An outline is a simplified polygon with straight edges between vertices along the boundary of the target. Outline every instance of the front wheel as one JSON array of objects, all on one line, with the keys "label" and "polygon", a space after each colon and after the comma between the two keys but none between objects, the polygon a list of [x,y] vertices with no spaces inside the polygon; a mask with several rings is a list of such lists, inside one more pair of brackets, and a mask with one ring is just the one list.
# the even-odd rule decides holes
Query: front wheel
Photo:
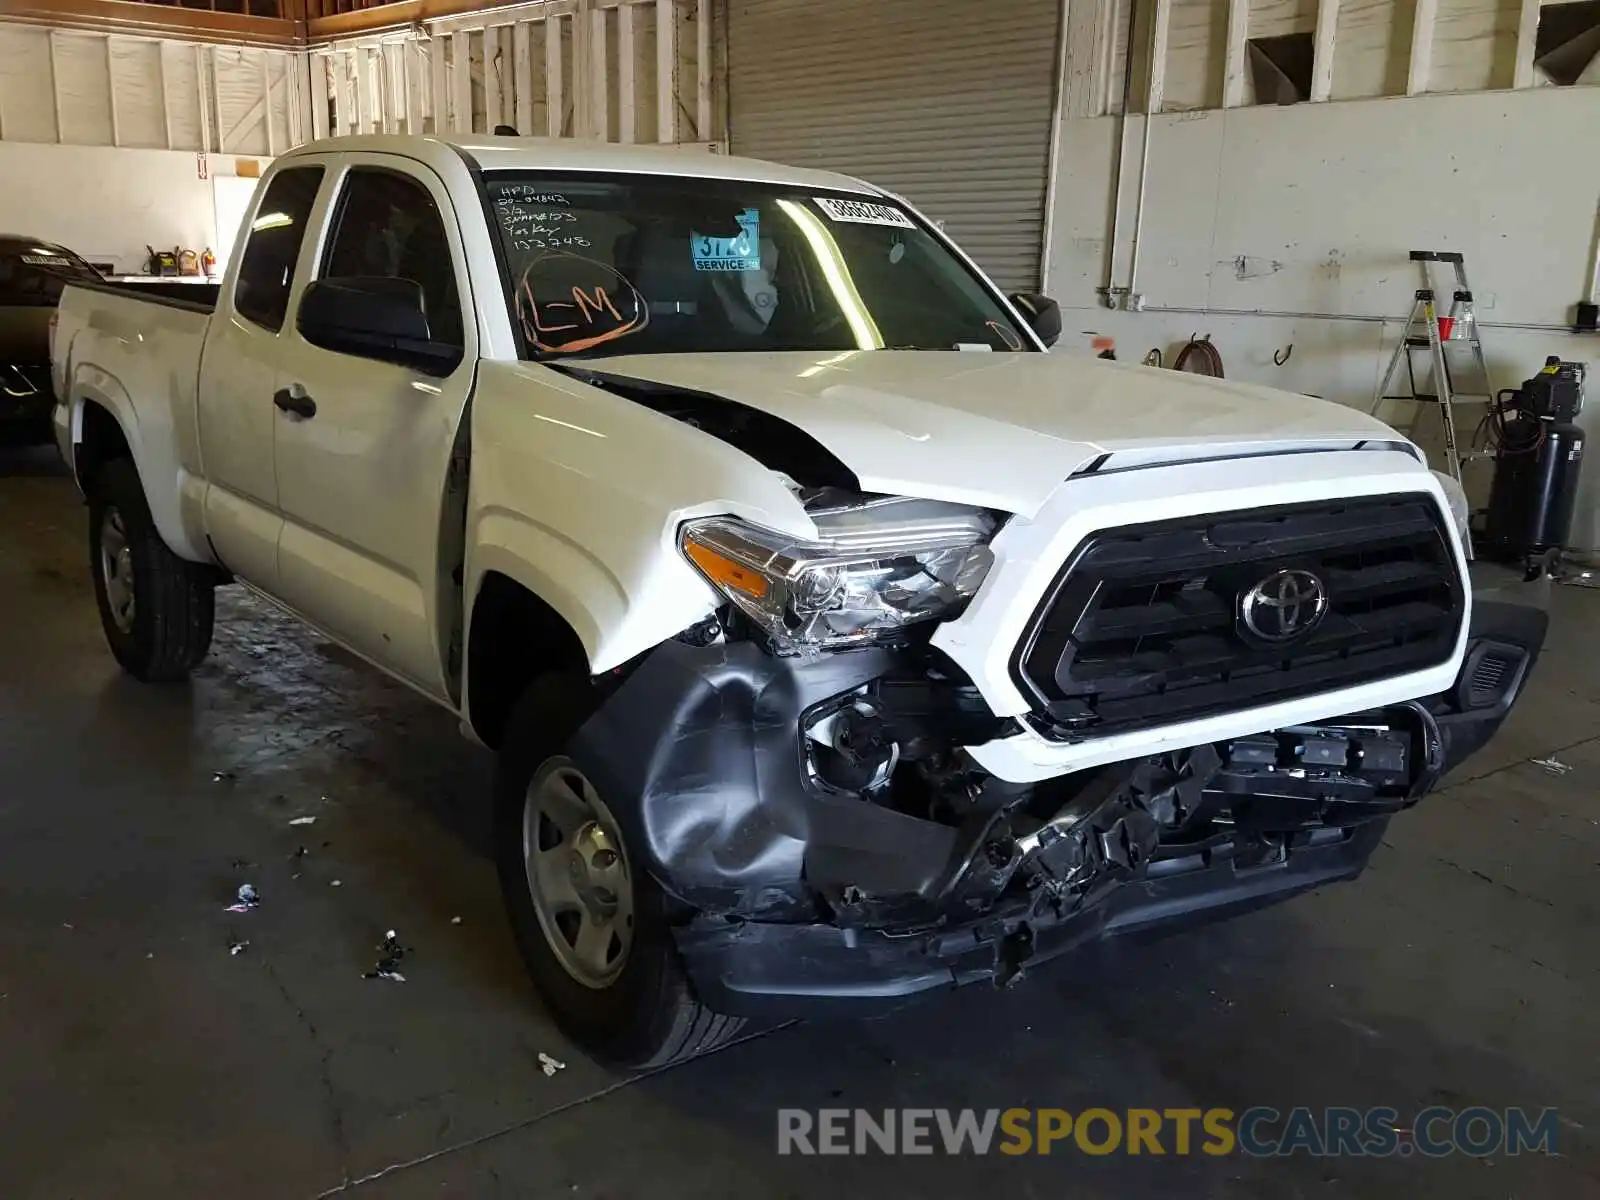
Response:
[{"label": "front wheel", "polygon": [[120,665],[137,679],[147,682],[170,682],[185,679],[208,653],[214,625],[214,585],[207,568],[178,557],[168,548],[155,527],[134,464],[126,458],[107,463],[89,486],[90,552],[97,601],[107,642]]},{"label": "front wheel", "polygon": [[502,890],[517,943],[528,971],[560,1029],[596,1059],[643,1070],[691,1058],[727,1043],[743,1025],[742,1019],[713,1013],[696,999],[681,966],[668,922],[665,897],[626,840],[610,804],[580,767],[560,752],[591,710],[585,680],[550,675],[534,682],[508,721],[496,771],[496,851]]}]

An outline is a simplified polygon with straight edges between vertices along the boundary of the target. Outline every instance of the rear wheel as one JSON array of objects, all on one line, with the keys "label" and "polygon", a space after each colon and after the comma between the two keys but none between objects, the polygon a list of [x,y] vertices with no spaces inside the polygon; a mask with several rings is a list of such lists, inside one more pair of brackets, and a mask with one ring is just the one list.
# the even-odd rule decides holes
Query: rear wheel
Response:
[{"label": "rear wheel", "polygon": [[154,525],[133,462],[119,458],[103,466],[90,485],[90,549],[96,596],[107,641],[120,666],[144,682],[169,682],[184,679],[208,652],[214,624],[214,585],[208,569],[178,557],[166,546]]},{"label": "rear wheel", "polygon": [[575,762],[560,752],[592,709],[587,680],[548,675],[531,685],[508,722],[496,772],[496,849],[502,889],[516,940],[529,973],[561,1030],[597,1059],[634,1068],[653,1068],[694,1057],[728,1042],[743,1024],[741,1019],[713,1013],[696,999],[679,960],[667,916],[666,899],[625,838],[610,803]]}]

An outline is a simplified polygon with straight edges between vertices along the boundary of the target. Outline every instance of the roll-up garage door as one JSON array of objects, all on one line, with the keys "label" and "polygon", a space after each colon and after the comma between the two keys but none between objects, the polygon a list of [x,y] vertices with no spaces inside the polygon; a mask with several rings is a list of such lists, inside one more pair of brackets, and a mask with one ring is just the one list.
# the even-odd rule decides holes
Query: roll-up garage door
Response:
[{"label": "roll-up garage door", "polygon": [[731,147],[738,154],[853,174],[904,195],[957,240],[1004,289],[1024,290],[1038,286],[1056,70],[1059,0],[728,0],[728,56]]}]

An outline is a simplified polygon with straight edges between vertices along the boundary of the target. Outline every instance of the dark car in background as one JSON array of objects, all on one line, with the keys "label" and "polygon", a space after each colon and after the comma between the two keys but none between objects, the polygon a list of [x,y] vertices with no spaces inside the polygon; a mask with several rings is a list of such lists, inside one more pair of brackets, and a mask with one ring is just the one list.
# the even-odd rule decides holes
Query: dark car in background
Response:
[{"label": "dark car in background", "polygon": [[20,235],[0,234],[0,444],[38,444],[52,440],[51,424],[52,396],[49,345],[52,317],[67,282],[101,282],[102,276],[78,255],[58,245]]}]

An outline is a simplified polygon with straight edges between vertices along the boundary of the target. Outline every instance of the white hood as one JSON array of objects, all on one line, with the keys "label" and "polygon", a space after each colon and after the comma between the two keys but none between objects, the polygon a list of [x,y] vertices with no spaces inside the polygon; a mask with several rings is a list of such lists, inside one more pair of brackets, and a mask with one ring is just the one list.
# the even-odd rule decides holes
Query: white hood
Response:
[{"label": "white hood", "polygon": [[866,491],[942,499],[1026,514],[1033,514],[1062,481],[1103,455],[1114,455],[1107,467],[1319,449],[1349,449],[1364,441],[1402,441],[1388,426],[1354,409],[1293,393],[1166,370],[1056,354],[883,351],[807,352],[639,355],[576,360],[571,364],[602,374],[710,393],[766,412],[806,431],[853,471]]}]

